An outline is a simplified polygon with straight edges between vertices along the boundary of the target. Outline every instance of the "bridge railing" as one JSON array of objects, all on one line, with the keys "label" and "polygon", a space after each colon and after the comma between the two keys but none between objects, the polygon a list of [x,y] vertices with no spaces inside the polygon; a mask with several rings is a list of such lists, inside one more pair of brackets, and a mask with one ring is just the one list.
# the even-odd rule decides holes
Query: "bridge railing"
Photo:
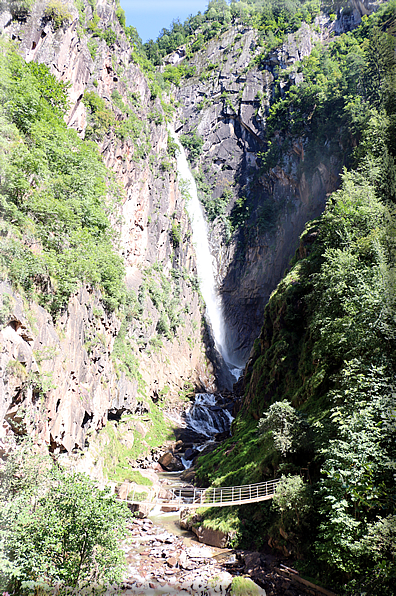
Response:
[{"label": "bridge railing", "polygon": [[177,488],[169,489],[172,495],[171,502],[183,503],[195,505],[217,505],[221,504],[225,505],[235,503],[254,501],[272,497],[274,495],[279,478],[267,482],[229,487],[211,487],[207,489],[195,489]]},{"label": "bridge railing", "polygon": [[167,490],[167,495],[161,498],[156,495],[155,491],[149,489],[145,490],[127,485],[125,488],[127,492],[122,494],[121,500],[136,504],[141,503],[162,504],[166,504],[191,507],[207,506],[222,506],[252,502],[268,499],[273,497],[279,479],[274,479],[266,482],[229,487],[212,487],[205,489],[200,488],[170,487]]}]

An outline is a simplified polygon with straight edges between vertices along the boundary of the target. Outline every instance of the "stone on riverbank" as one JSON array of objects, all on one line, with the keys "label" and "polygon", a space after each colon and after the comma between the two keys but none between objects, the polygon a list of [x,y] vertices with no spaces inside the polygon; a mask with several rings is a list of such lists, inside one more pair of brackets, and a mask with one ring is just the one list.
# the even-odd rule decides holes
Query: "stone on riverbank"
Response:
[{"label": "stone on riverbank", "polygon": [[206,528],[201,525],[198,527],[192,526],[192,530],[196,535],[199,541],[200,542],[214,547],[221,548],[226,548],[228,541],[228,533],[225,533],[219,530],[215,530]]},{"label": "stone on riverbank", "polygon": [[167,452],[162,456],[158,459],[159,464],[168,471],[181,471],[185,469],[180,459],[174,456],[172,452]]}]

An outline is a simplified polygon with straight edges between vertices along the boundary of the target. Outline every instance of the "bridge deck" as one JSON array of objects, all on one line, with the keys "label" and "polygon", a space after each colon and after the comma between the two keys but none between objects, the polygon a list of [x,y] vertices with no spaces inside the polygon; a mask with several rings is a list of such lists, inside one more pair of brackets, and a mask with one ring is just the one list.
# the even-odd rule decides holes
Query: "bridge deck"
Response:
[{"label": "bridge deck", "polygon": [[170,506],[179,508],[220,507],[238,505],[264,501],[270,499],[274,496],[277,484],[279,479],[254,484],[228,487],[211,487],[207,489],[176,487],[169,487],[166,498],[160,498],[150,489],[144,490],[143,488],[127,490],[127,494],[119,499],[131,504],[142,504],[155,506],[157,505]]}]

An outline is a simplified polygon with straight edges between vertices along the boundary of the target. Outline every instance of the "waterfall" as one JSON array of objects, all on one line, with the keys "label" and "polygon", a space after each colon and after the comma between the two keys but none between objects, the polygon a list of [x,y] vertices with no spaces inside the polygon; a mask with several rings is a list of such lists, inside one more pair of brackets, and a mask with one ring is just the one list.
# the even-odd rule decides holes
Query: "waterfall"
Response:
[{"label": "waterfall", "polygon": [[[197,190],[194,178],[190,170],[184,150],[174,130],[169,128],[170,134],[179,147],[179,151],[177,157],[177,166],[179,181],[184,181],[188,186],[188,192],[190,197],[186,202],[186,207],[190,218],[192,229],[192,237],[196,252],[197,266],[198,276],[200,288],[206,307],[206,314],[212,328],[216,347],[223,358],[227,365],[229,365],[229,358],[226,347],[225,337],[224,320],[220,298],[217,294],[214,274],[215,268],[215,263],[210,251],[208,237],[208,228],[204,215],[202,206],[198,198]],[[231,372],[236,376],[234,371]]]},{"label": "waterfall", "polygon": [[233,417],[231,413],[234,402],[227,402],[220,396],[208,393],[201,393],[196,394],[194,403],[186,410],[184,416],[186,426],[203,439],[194,443],[191,449],[187,449],[181,460],[185,468],[190,468],[196,456],[211,443],[216,442],[216,435],[224,433],[229,435]]},{"label": "waterfall", "polygon": [[233,418],[227,408],[221,407],[217,404],[217,400],[214,394],[203,393],[195,395],[195,400],[191,407],[187,410],[185,416],[187,425],[198,433],[212,439],[217,433],[229,432],[230,426]]}]

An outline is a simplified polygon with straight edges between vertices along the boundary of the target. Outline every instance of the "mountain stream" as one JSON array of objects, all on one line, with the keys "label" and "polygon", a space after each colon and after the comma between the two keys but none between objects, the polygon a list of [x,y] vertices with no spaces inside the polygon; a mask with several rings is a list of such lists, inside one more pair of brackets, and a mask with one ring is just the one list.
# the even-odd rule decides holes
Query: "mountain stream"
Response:
[{"label": "mountain stream", "polygon": [[[129,575],[127,586],[137,594],[203,594],[225,593],[231,584],[232,576],[227,569],[227,565],[235,565],[236,557],[228,550],[200,545],[192,532],[182,532],[179,523],[179,512],[164,513],[160,505],[151,510],[148,520],[136,520],[131,528],[134,545],[129,551]],[[198,198],[196,184],[188,165],[184,150],[175,132],[170,127],[169,132],[179,148],[177,159],[179,184],[188,190],[187,208],[192,226],[192,236],[196,251],[197,267],[200,289],[206,305],[206,316],[211,329],[215,346],[233,379],[238,380],[241,371],[233,366],[226,345],[225,328],[221,300],[216,289],[215,276],[215,263],[210,251],[207,224]],[[215,444],[216,438],[229,436],[232,419],[233,400],[219,394],[197,393],[194,402],[183,413],[171,418],[176,422],[183,447],[177,455],[185,470],[190,468],[199,453]],[[182,486],[186,483],[180,479],[181,472],[166,472],[160,475],[163,483]],[[168,592],[172,586],[174,591]]]}]

